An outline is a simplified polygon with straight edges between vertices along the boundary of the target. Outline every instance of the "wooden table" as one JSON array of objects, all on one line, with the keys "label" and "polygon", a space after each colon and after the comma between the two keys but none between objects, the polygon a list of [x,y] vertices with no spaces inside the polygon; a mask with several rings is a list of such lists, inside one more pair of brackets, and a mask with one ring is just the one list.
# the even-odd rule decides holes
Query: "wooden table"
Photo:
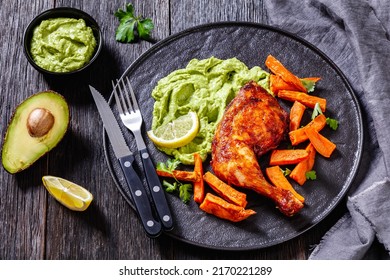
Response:
[{"label": "wooden table", "polygon": [[[0,259],[306,259],[313,245],[317,244],[323,235],[345,210],[344,202],[323,221],[316,226],[295,239],[266,249],[238,252],[228,252],[201,248],[178,241],[168,236],[163,236],[157,239],[150,239],[145,235],[133,209],[127,204],[116,187],[107,167],[102,146],[102,124],[87,87],[91,83],[108,97],[111,87],[111,80],[119,77],[134,60],[151,47],[152,43],[144,41],[134,44],[122,44],[115,41],[115,30],[118,22],[113,13],[125,3],[119,0],[103,1],[60,0],[14,1],[0,0],[1,11],[0,74],[1,133],[3,137],[8,122],[15,107],[31,94],[48,89],[56,90],[67,98],[71,108],[71,123],[66,136],[57,147],[27,170],[12,176],[0,168]],[[104,48],[92,73],[82,79],[76,79],[71,82],[45,77],[29,65],[23,53],[22,43],[24,30],[32,18],[48,8],[67,6],[79,8],[95,17],[103,32]],[[267,24],[267,15],[262,1],[219,0],[205,1],[170,0],[133,1],[137,13],[152,18],[155,24],[153,39],[160,40],[184,29],[205,23],[220,21],[248,21]],[[72,212],[55,201],[42,185],[41,177],[48,174],[65,178],[87,187],[94,195],[94,202],[86,212]]]}]

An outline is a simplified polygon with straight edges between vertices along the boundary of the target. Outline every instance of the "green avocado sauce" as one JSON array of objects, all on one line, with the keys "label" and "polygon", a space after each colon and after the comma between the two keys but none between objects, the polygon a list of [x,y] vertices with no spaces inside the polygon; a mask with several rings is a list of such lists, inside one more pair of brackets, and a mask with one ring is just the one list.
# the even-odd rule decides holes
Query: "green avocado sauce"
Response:
[{"label": "green avocado sauce", "polygon": [[196,112],[199,118],[200,124],[200,128],[198,134],[192,142],[182,147],[173,149],[158,147],[161,151],[178,159],[185,164],[194,164],[193,155],[196,152],[200,154],[204,161],[211,152],[211,144],[217,124],[221,119],[224,113],[225,108],[236,95],[240,88],[246,83],[252,80],[257,82],[269,92],[269,73],[256,66],[250,69],[242,62],[236,58],[223,60],[213,57],[201,60],[194,59],[189,62],[186,68],[177,70],[160,80],[152,92],[152,96],[155,100],[153,114],[152,129],[154,129],[192,111]]},{"label": "green avocado sauce", "polygon": [[43,20],[40,25],[34,29],[30,47],[30,51],[33,59],[37,65],[49,71],[56,72],[70,72],[81,68],[90,61],[93,55],[97,44],[91,28],[87,26],[83,19],[65,18],[52,18],[54,19]]}]

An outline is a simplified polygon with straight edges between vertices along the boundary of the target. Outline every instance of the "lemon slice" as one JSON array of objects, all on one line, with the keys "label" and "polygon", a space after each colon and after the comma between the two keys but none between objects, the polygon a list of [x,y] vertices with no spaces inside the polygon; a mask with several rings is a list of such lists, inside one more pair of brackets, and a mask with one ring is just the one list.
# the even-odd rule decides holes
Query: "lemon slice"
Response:
[{"label": "lemon slice", "polygon": [[199,128],[199,120],[197,114],[194,112],[190,112],[187,114],[179,117],[171,122],[161,126],[154,130],[147,131],[148,136],[154,143],[156,145],[160,147],[171,148],[176,148],[184,146],[192,141],[196,136],[198,132]]},{"label": "lemon slice", "polygon": [[93,199],[93,195],[89,191],[82,187],[74,183],[64,179],[58,177],[52,176],[43,176],[42,179],[44,185],[48,191],[55,199],[66,207],[72,210],[77,211],[83,211],[87,209]]}]

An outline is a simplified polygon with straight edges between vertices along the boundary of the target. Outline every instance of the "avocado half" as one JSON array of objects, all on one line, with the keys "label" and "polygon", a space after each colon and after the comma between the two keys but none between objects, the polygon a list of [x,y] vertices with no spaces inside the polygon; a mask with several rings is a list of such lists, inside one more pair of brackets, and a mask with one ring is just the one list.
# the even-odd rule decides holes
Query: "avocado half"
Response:
[{"label": "avocado half", "polygon": [[4,139],[2,150],[2,163],[5,170],[12,174],[19,172],[27,168],[57,145],[66,133],[69,123],[70,116],[68,104],[63,96],[51,90],[37,93],[31,96],[18,105],[9,123]]}]

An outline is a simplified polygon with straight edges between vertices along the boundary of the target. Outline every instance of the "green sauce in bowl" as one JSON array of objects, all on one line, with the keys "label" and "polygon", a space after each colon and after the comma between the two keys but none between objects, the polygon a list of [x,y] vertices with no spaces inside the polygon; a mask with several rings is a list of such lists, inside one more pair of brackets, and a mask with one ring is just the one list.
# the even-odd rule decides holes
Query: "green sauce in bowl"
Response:
[{"label": "green sauce in bowl", "polygon": [[81,68],[90,61],[94,54],[97,43],[91,28],[87,26],[83,19],[67,18],[53,18],[44,20],[35,28],[31,39],[30,50],[32,58],[37,65],[46,70],[59,73],[66,72],[71,72]]}]

